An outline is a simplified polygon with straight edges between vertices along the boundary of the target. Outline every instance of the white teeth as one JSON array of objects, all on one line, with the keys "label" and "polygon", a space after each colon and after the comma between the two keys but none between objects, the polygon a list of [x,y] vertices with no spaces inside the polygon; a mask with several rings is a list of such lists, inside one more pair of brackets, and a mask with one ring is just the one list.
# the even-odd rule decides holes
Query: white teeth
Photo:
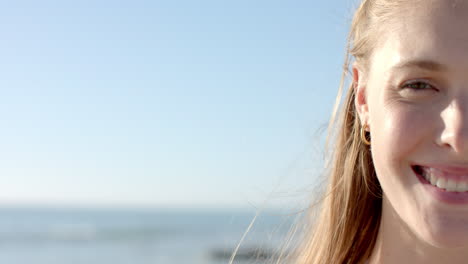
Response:
[{"label": "white teeth", "polygon": [[440,188],[445,189],[447,184],[447,181],[445,179],[441,178],[437,179],[437,181],[436,186]]},{"label": "white teeth", "polygon": [[456,191],[459,192],[464,192],[468,191],[468,183],[466,182],[461,182],[457,184],[457,188]]},{"label": "white teeth", "polygon": [[426,169],[424,170],[423,170],[422,174],[426,180],[430,182],[431,184],[432,185],[450,192],[468,192],[468,181],[458,182],[452,179],[439,178],[434,174],[432,169]]},{"label": "white teeth", "polygon": [[436,176],[432,174],[430,177],[430,181],[431,185],[432,185],[436,186],[437,180]]},{"label": "white teeth", "polygon": [[451,179],[450,178],[447,182],[446,189],[448,191],[452,191],[450,192],[456,191],[457,184],[456,183],[456,182]]}]

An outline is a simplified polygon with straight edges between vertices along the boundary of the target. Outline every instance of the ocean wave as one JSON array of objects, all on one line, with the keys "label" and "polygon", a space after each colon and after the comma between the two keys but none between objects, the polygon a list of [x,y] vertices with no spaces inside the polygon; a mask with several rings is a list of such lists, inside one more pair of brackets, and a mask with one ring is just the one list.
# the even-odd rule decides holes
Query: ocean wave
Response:
[{"label": "ocean wave", "polygon": [[160,240],[177,233],[177,230],[162,229],[157,227],[112,227],[102,228],[90,225],[63,225],[59,226],[55,226],[41,230],[36,230],[22,231],[18,230],[12,231],[0,231],[0,243],[23,243],[66,242],[103,242],[110,241],[114,242],[123,241],[137,241]]}]

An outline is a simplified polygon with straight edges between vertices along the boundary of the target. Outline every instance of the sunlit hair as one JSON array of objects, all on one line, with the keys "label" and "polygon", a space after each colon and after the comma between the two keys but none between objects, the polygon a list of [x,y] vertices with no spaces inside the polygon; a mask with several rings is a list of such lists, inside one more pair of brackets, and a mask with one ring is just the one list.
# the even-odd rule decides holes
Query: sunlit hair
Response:
[{"label": "sunlit hair", "polygon": [[[362,0],[354,15],[349,35],[342,78],[329,127],[329,131],[327,143],[327,158],[325,174],[328,180],[325,193],[321,200],[320,206],[312,205],[309,220],[311,224],[307,230],[293,255],[294,260],[287,263],[306,264],[312,264],[365,263],[373,250],[376,240],[381,218],[382,198],[382,190],[375,173],[370,151],[372,146],[365,145],[360,138],[361,125],[355,106],[354,83],[350,84],[347,90],[343,91],[350,69],[351,63],[356,63],[365,70],[369,67],[369,60],[376,46],[393,21],[395,16],[405,3],[400,0]],[[318,216],[314,211],[320,210]]]}]

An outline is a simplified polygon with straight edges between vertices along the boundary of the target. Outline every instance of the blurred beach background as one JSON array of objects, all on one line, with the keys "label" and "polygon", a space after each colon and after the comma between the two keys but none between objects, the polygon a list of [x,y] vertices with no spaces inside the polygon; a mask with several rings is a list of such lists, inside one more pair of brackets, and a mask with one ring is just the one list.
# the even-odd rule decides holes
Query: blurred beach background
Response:
[{"label": "blurred beach background", "polygon": [[[81,263],[97,264],[102,263],[173,263],[212,264],[227,263],[239,241],[239,237],[243,234],[252,218],[251,214],[244,211],[200,210],[123,209],[17,208],[2,208],[0,212],[0,263],[38,263],[42,264]],[[262,214],[257,220],[257,228],[253,228],[243,243],[235,263],[250,263],[263,260],[260,253],[271,255],[288,229],[288,222],[285,218],[271,212]]]},{"label": "blurred beach background", "polygon": [[[259,216],[241,244],[241,250],[260,248],[274,253],[287,238],[289,230],[320,185],[325,131],[340,80],[346,37],[353,1],[221,1],[207,0],[141,1],[60,1],[56,0],[20,1],[0,1],[0,161],[0,263],[24,264],[81,263],[119,263],[210,264],[227,263],[231,252],[239,243],[254,217]],[[243,263],[241,253],[234,263]]]}]

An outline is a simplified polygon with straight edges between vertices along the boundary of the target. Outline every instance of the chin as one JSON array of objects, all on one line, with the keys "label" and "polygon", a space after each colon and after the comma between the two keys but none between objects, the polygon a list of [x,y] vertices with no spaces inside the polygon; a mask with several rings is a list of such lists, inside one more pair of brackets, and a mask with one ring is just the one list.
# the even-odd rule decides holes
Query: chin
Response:
[{"label": "chin", "polygon": [[432,229],[428,230],[422,235],[424,240],[429,244],[434,247],[444,249],[451,249],[468,248],[468,226],[464,225],[464,227],[458,227],[453,225],[450,227],[445,226],[442,228],[439,226],[432,226]]}]

